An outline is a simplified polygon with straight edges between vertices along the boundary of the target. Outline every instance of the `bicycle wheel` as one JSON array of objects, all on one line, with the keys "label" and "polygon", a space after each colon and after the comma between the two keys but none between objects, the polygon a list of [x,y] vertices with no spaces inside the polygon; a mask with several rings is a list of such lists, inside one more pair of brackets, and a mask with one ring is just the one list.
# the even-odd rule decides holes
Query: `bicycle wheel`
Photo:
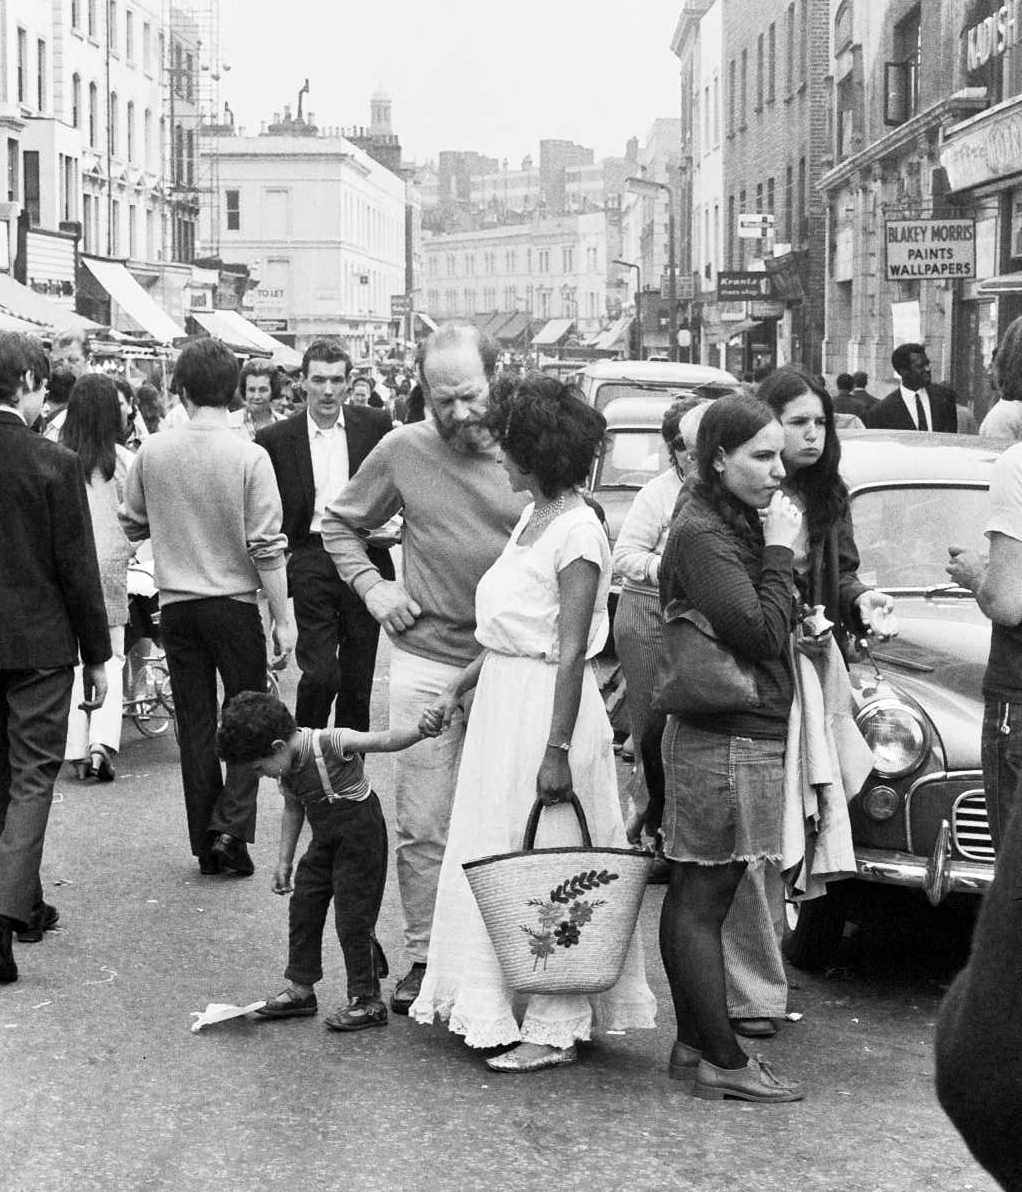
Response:
[{"label": "bicycle wheel", "polygon": [[154,738],[164,736],[172,724],[176,728],[169,674],[165,666],[158,662],[146,660],[144,667],[139,698],[135,702],[131,717],[137,729],[146,737]]}]

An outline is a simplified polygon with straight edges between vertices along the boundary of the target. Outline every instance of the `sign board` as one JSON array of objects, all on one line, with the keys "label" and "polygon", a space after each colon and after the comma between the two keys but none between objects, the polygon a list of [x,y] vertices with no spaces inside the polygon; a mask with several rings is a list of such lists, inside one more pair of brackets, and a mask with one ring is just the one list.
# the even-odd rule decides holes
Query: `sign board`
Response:
[{"label": "sign board", "polygon": [[412,304],[410,296],[405,294],[393,294],[390,298],[390,310],[391,316],[396,318],[406,316],[411,310]]},{"label": "sign board", "polygon": [[279,332],[286,332],[288,329],[288,320],[285,318],[254,318],[250,321],[260,329],[270,333]]},{"label": "sign board", "polygon": [[[676,300],[681,301],[691,301],[694,296],[694,279],[690,274],[678,272],[675,279]],[[668,272],[664,272],[661,276],[661,299],[670,299],[670,277]]]},{"label": "sign board", "polygon": [[773,233],[775,224],[775,216],[768,213],[744,213],[738,215],[738,223],[737,234],[740,239],[755,239],[764,238]]},{"label": "sign board", "polygon": [[963,219],[918,219],[914,220],[889,220],[885,222],[886,280],[933,280],[966,279],[975,277],[975,221]]},{"label": "sign board", "polygon": [[907,343],[917,343],[922,341],[920,304],[917,299],[905,302],[891,304],[892,328],[893,340],[894,344]]},{"label": "sign board", "polygon": [[717,295],[719,301],[745,301],[769,299],[772,293],[770,276],[764,272],[744,271],[720,271],[717,277]]}]

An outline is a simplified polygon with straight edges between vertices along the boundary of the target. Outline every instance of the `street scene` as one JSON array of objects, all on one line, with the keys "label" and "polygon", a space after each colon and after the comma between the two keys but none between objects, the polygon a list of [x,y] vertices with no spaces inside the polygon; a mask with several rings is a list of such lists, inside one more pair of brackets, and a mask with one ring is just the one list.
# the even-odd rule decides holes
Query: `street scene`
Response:
[{"label": "street scene", "polygon": [[0,211],[0,1107],[8,1136],[0,1192],[300,1188],[824,1190],[1022,1189],[1019,1052],[1022,1041],[1022,75],[1022,0],[645,0],[637,12],[572,0],[499,14],[468,0],[352,12],[262,0],[12,0],[0,6],[0,163],[9,183]]}]

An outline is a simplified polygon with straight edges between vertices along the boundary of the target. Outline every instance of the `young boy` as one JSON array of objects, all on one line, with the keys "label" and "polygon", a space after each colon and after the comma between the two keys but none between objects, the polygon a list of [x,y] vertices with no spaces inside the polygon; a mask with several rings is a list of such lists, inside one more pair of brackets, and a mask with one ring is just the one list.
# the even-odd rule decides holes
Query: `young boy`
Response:
[{"label": "young boy", "polygon": [[[324,1020],[328,1028],[346,1032],[387,1024],[387,1010],[380,997],[380,978],[388,975],[387,961],[374,933],[385,884],[388,857],[386,828],[379,802],[364,774],[362,753],[399,751],[441,731],[439,716],[425,712],[418,726],[378,732],[299,728],[290,712],[276,697],[248,690],[238,695],[225,707],[217,738],[218,753],[225,761],[248,765],[256,775],[278,778],[285,802],[273,889],[276,894],[292,893],[289,911],[289,960],[285,975],[289,985],[256,1013],[274,1019],[314,1015],[318,1007],[313,985],[322,978],[321,949],[327,910],[333,897],[337,932],[345,960],[349,1001]],[[303,822],[308,817],[313,837],[291,884],[293,858]]]}]

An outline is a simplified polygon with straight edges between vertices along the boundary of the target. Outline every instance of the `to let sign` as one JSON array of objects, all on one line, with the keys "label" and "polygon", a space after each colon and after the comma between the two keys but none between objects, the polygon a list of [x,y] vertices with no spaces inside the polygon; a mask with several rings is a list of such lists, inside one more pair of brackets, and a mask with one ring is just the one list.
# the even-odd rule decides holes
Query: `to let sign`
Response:
[{"label": "to let sign", "polygon": [[771,298],[771,284],[770,277],[766,272],[744,271],[720,271],[717,277],[717,301],[753,301]]},{"label": "to let sign", "polygon": [[402,294],[390,296],[390,309],[392,317],[401,317],[407,315],[411,309],[411,300],[410,296]]},{"label": "to let sign", "polygon": [[916,220],[890,220],[885,223],[885,243],[888,280],[940,280],[969,279],[975,277],[975,221],[959,219],[946,220],[920,219]]}]

